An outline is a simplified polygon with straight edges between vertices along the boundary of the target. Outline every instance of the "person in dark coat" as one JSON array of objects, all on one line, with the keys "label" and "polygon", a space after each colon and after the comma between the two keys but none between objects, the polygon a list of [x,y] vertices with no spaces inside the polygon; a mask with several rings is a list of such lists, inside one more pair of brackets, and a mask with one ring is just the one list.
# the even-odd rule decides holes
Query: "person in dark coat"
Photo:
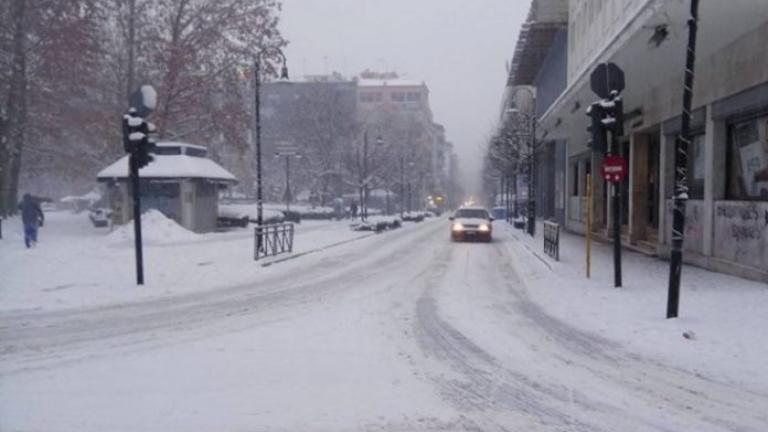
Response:
[{"label": "person in dark coat", "polygon": [[29,248],[33,246],[37,243],[37,235],[38,227],[43,225],[44,220],[44,216],[39,202],[28,193],[23,196],[21,203],[19,203],[18,208],[21,213],[24,230],[24,236],[26,247]]},{"label": "person in dark coat", "polygon": [[353,218],[357,216],[358,212],[358,206],[356,201],[352,201],[351,205],[350,206],[350,211]]}]

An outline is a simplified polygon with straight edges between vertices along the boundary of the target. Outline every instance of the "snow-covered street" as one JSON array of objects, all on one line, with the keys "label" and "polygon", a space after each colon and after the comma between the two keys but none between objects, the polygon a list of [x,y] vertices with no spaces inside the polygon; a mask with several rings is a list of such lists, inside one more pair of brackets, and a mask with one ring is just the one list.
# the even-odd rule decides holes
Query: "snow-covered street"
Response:
[{"label": "snow-covered street", "polygon": [[[758,334],[737,334],[738,326],[716,320],[740,312],[731,308],[752,304],[752,311],[765,310],[768,300],[764,286],[717,275],[716,283],[732,283],[721,295],[704,283],[710,273],[686,267],[686,277],[698,285],[698,293],[690,293],[691,319],[664,322],[659,311],[646,308],[663,288],[617,290],[576,280],[575,263],[545,264],[531,253],[535,245],[498,223],[493,244],[450,243],[445,219],[437,219],[379,235],[366,235],[317,223],[302,234],[317,247],[343,236],[353,241],[266,268],[255,263],[246,255],[230,269],[238,275],[217,280],[205,275],[206,267],[178,261],[161,280],[181,279],[193,287],[177,285],[163,296],[112,295],[78,306],[65,298],[37,309],[25,303],[46,295],[66,297],[67,289],[37,292],[23,300],[17,278],[6,278],[8,260],[29,259],[53,245],[43,240],[37,250],[25,251],[2,241],[3,295],[15,307],[3,307],[0,334],[0,431],[198,431],[423,431],[442,430],[643,431],[764,431],[768,422],[768,374],[760,366],[765,353]],[[231,234],[207,234],[212,252],[237,243]],[[627,279],[657,264],[629,255]],[[709,316],[702,316],[702,304],[731,297],[737,298]],[[177,255],[203,240],[157,245]],[[757,332],[766,318],[744,315],[738,324]],[[690,327],[698,332],[697,340],[684,340],[679,332]],[[125,267],[119,277],[131,278],[130,260],[112,264]],[[110,247],[105,263],[126,252]],[[97,286],[107,288],[101,271],[93,271]],[[122,290],[130,288],[130,278],[112,286]],[[56,262],[39,270],[57,275]],[[694,297],[709,298],[710,302],[697,303]]]}]

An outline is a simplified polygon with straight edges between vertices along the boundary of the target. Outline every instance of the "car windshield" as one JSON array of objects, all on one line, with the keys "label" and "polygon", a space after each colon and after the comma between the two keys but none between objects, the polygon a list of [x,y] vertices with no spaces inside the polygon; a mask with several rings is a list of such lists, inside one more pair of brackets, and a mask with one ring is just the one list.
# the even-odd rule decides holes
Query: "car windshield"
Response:
[{"label": "car windshield", "polygon": [[467,218],[488,219],[489,217],[487,211],[483,209],[458,209],[454,215],[455,218]]},{"label": "car windshield", "polygon": [[0,0],[0,432],[768,432],[768,261],[768,0]]}]

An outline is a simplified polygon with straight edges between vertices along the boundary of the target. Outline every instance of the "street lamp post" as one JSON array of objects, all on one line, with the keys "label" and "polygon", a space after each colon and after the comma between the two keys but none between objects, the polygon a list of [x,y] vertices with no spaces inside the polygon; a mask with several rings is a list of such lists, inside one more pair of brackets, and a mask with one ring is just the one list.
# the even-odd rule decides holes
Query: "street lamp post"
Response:
[{"label": "street lamp post", "polygon": [[404,217],[405,205],[405,159],[404,152],[401,152],[400,163],[400,211],[401,221]]},{"label": "street lamp post", "polygon": [[299,160],[302,156],[299,152],[294,149],[290,148],[285,148],[275,153],[275,158],[280,158],[281,156],[285,158],[285,187],[284,198],[286,206],[286,211],[289,212],[290,210],[290,204],[292,200],[292,195],[290,181],[290,160],[292,156]]},{"label": "street lamp post", "polygon": [[[363,146],[362,175],[360,187],[361,209],[361,221],[367,220],[368,214],[369,184],[368,153],[368,131],[366,127],[363,136]],[[377,146],[381,146],[383,143],[383,138],[378,134],[376,141]]]},{"label": "street lamp post", "polygon": [[[254,83],[255,105],[255,127],[256,131],[255,136],[257,171],[257,226],[263,227],[263,183],[262,166],[261,131],[260,104],[261,70],[262,57],[267,52],[262,50],[258,52],[254,61]],[[282,66],[280,79],[284,80],[288,80],[287,60],[282,51],[277,50],[282,60]],[[257,244],[257,250],[261,250],[263,244],[261,235],[258,235],[256,240]]]},{"label": "street lamp post", "polygon": [[[529,150],[528,173],[528,191],[527,214],[527,233],[532,236],[535,236],[536,214],[535,181],[536,171],[535,173],[536,145],[536,116],[535,112],[536,100],[536,96],[533,90],[528,87],[516,87],[514,91],[513,95],[521,90],[528,92],[531,97],[532,105],[530,117],[527,115],[523,116],[528,124],[526,126],[530,128],[530,135],[528,143]],[[512,108],[507,111],[514,112],[519,112],[518,108]]]}]

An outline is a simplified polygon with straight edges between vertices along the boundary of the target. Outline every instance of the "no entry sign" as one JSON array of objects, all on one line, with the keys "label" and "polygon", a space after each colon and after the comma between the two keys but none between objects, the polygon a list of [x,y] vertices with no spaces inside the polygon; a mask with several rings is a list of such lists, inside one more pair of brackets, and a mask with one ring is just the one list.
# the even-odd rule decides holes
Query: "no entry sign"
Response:
[{"label": "no entry sign", "polygon": [[620,182],[626,177],[628,169],[626,160],[620,156],[616,155],[607,155],[604,159],[601,168],[601,174],[606,181],[611,182]]}]

